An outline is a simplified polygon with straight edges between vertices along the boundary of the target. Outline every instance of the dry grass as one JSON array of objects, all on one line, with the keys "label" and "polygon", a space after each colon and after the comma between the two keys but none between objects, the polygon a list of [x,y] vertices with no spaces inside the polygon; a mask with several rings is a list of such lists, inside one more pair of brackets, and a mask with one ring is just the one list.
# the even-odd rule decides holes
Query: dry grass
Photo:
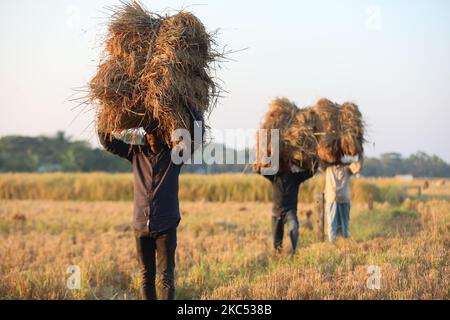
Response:
[{"label": "dry grass", "polygon": [[339,115],[340,109],[338,105],[327,99],[320,99],[314,107],[314,111],[318,119],[318,126],[317,130],[320,134],[318,148],[317,146],[318,157],[323,161],[327,163],[339,163],[343,155],[342,151],[340,148],[340,139],[341,127]]},{"label": "dry grass", "polygon": [[341,149],[343,154],[353,156],[361,156],[364,152],[363,146],[365,142],[365,127],[362,115],[357,104],[347,102],[342,105],[340,113],[340,120],[342,133],[341,136]]},{"label": "dry grass", "polygon": [[295,104],[286,98],[279,98],[272,100],[269,106],[269,110],[265,115],[260,129],[268,130],[266,132],[266,137],[262,136],[262,131],[258,132],[257,147],[258,153],[256,161],[254,165],[254,169],[257,173],[264,167],[271,165],[265,162],[264,164],[261,157],[263,149],[266,147],[263,142],[266,141],[267,147],[267,156],[272,156],[272,151],[271,130],[279,130],[279,143],[280,161],[281,169],[285,170],[288,165],[287,160],[293,159],[295,150],[289,147],[289,142],[287,134],[288,129],[292,126],[299,109]]},{"label": "dry grass", "polygon": [[171,135],[174,130],[182,128],[189,130],[193,137],[192,121],[197,120],[205,120],[212,110],[212,100],[217,96],[216,85],[211,76],[210,65],[217,57],[211,50],[212,39],[201,22],[193,14],[186,12],[181,12],[172,17],[165,19],[162,23],[151,61],[146,66],[142,76],[142,80],[148,90],[145,99],[145,104],[152,112],[152,117],[158,120],[162,135],[165,139],[166,143],[170,145],[172,141]]},{"label": "dry grass", "polygon": [[160,17],[147,11],[138,2],[130,2],[111,9],[112,13],[104,46],[105,50],[104,57],[99,66],[96,74],[90,82],[90,103],[98,105],[98,114],[97,125],[99,130],[103,132],[111,132],[140,127],[147,125],[153,120],[144,103],[147,90],[146,86],[140,82],[148,59],[151,59],[162,22]]},{"label": "dry grass", "polygon": [[[177,299],[449,299],[450,198],[449,184],[431,182],[431,187],[420,197],[410,194],[406,201],[397,197],[397,191],[403,191],[406,182],[391,179],[355,180],[352,185],[353,202],[351,217],[351,241],[339,240],[336,246],[319,242],[315,224],[316,215],[308,216],[308,211],[313,206],[306,203],[317,188],[323,188],[321,179],[311,181],[303,187],[300,208],[300,252],[294,257],[288,256],[289,242],[285,236],[285,253],[279,257],[272,254],[270,222],[271,203],[265,202],[248,202],[248,198],[271,197],[265,191],[259,194],[261,185],[267,184],[262,177],[225,175],[221,176],[183,176],[180,195],[183,220],[179,229],[179,243],[177,253]],[[61,175],[12,175],[0,175],[0,196],[3,200],[0,207],[0,298],[6,299],[139,299],[139,278],[133,236],[130,224],[132,213],[132,179],[131,175]],[[82,289],[71,291],[66,286],[68,265],[79,265],[82,275]],[[372,265],[381,267],[381,290],[367,289],[367,268]],[[366,198],[368,190],[372,190],[377,200],[374,210],[367,211]],[[46,196],[61,199],[78,197],[78,201],[57,201],[43,200]],[[94,201],[106,196],[124,200],[120,202]],[[392,203],[380,201],[389,196]],[[89,196],[90,203],[79,200]],[[412,184],[422,185],[424,181],[418,180]],[[23,200],[4,200],[8,197]],[[26,200],[28,196],[39,200]]]},{"label": "dry grass", "polygon": [[104,46],[104,56],[95,75],[89,85],[89,103],[98,106],[97,127],[102,132],[111,132],[150,127],[157,123],[157,131],[162,140],[168,145],[174,145],[179,141],[172,141],[172,133],[178,129],[194,130],[194,121],[204,121],[211,111],[219,94],[218,86],[213,77],[214,64],[224,55],[215,50],[215,43],[213,34],[208,33],[200,20],[190,13],[182,11],[172,16],[162,16],[148,11],[137,1],[125,2],[120,6],[111,8],[113,14],[110,18],[108,32]]},{"label": "dry grass", "polygon": [[[338,242],[336,246],[319,243],[305,215],[301,216],[301,246],[299,254],[292,258],[286,253],[279,257],[272,255],[270,235],[270,204],[229,202],[220,204],[182,202],[183,220],[179,230],[179,244],[177,252],[177,298],[182,299],[433,299],[448,299],[449,243],[450,203],[441,201],[420,204],[418,212],[401,209],[386,209],[380,204],[374,212],[366,212],[363,206],[355,205],[352,212],[352,228],[353,240]],[[132,203],[92,202],[3,201],[0,210],[0,257],[0,298],[8,299],[138,299],[138,273],[133,237],[129,225]],[[71,291],[66,288],[67,266],[77,264],[82,272],[82,290]],[[381,290],[369,290],[366,285],[368,277],[367,268],[370,264],[380,266],[382,274]]]},{"label": "dry grass", "polygon": [[[129,174],[106,174],[102,173],[80,174],[66,174],[56,173],[54,174],[0,174],[0,199],[16,200],[99,201],[133,201],[133,176]],[[180,179],[180,191],[179,195],[181,201],[231,202],[270,202],[272,195],[270,183],[265,179],[257,175],[225,175],[208,176],[196,175],[182,175]],[[352,201],[359,203],[366,203],[371,192],[376,202],[387,202],[394,205],[401,204],[408,195],[405,188],[408,184],[392,179],[353,179],[351,185]],[[314,201],[314,193],[323,192],[324,188],[324,176],[318,176],[303,183],[300,189],[300,198],[302,202],[310,203]],[[414,197],[415,189],[409,189],[410,196]]]},{"label": "dry grass", "polygon": [[[314,168],[314,164],[319,161],[323,167],[330,164],[340,163],[344,155],[362,157],[364,151],[363,146],[365,142],[365,126],[362,115],[357,105],[349,102],[339,105],[324,98],[319,100],[314,106],[302,109],[298,108],[295,103],[286,98],[276,98],[270,103],[269,110],[264,117],[261,128],[267,130],[268,153],[270,157],[272,147],[270,139],[270,129],[280,129],[280,166],[283,171],[288,170],[291,163],[305,169]],[[262,158],[258,157],[254,167],[255,171],[259,171],[265,164],[261,162]],[[258,135],[257,150],[263,150],[262,140]]]}]

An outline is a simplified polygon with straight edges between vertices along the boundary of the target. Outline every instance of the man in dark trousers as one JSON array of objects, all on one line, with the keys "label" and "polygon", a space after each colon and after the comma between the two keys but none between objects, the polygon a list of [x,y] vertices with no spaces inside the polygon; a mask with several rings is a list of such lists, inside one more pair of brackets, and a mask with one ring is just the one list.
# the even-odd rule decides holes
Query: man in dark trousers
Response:
[{"label": "man in dark trousers", "polygon": [[283,170],[274,175],[264,175],[264,177],[271,181],[272,185],[273,202],[272,217],[272,224],[273,242],[276,253],[280,253],[282,250],[284,231],[284,225],[287,225],[292,246],[292,254],[296,253],[299,235],[299,225],[297,213],[298,198],[299,188],[301,184],[312,177],[317,169],[317,165],[314,169],[304,171],[293,165],[290,165],[288,169]]},{"label": "man in dark trousers", "polygon": [[172,162],[170,149],[162,143],[156,132],[156,127],[146,129],[145,142],[140,146],[127,144],[107,134],[99,133],[100,142],[107,151],[126,159],[132,163],[134,175],[134,216],[133,223],[139,260],[142,270],[142,290],[143,298],[147,300],[157,300],[155,284],[156,278],[156,265],[161,278],[161,300],[173,300],[175,295],[175,280],[174,276],[175,262],[175,252],[177,245],[177,228],[181,219],[180,215],[178,194],[179,188],[179,176],[182,165],[176,165]]}]

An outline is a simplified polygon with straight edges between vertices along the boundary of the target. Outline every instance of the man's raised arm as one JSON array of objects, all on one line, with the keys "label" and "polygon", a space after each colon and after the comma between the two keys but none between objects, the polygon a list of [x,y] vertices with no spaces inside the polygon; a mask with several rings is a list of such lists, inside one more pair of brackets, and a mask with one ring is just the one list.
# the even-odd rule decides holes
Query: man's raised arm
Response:
[{"label": "man's raised arm", "polygon": [[110,134],[106,133],[98,132],[99,141],[105,149],[107,151],[113,154],[126,159],[131,162],[135,151],[131,145],[124,142],[118,139],[116,139]]},{"label": "man's raised arm", "polygon": [[360,159],[358,161],[351,164],[348,167],[350,174],[354,174],[353,175],[360,173],[362,170],[364,161],[363,157],[360,157]]},{"label": "man's raised arm", "polygon": [[297,177],[300,183],[302,183],[311,178],[315,175],[319,168],[318,163],[319,162],[315,162],[314,164],[314,168],[309,169],[305,170],[301,170],[294,174],[297,176]]}]

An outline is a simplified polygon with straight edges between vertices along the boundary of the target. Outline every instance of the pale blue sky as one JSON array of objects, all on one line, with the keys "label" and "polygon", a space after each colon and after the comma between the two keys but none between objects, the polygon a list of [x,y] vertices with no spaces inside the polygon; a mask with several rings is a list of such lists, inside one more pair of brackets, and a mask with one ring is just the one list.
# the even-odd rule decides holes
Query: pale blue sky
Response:
[{"label": "pale blue sky", "polygon": [[[230,63],[219,73],[229,93],[210,117],[212,127],[220,129],[235,129],[256,128],[267,107],[269,98],[281,95],[289,97],[301,106],[313,104],[319,97],[327,97],[338,102],[353,100],[359,104],[369,125],[369,139],[376,145],[367,147],[367,154],[374,155],[389,151],[398,151],[406,155],[420,150],[439,155],[450,162],[450,110],[450,1],[330,1],[236,1],[232,0],[210,1],[203,0],[169,1],[142,1],[152,11],[188,6],[205,24],[209,30],[221,28],[220,43],[232,49],[250,48],[233,56],[238,61]],[[95,143],[94,127],[89,125],[93,118],[93,113],[82,114],[71,123],[77,115],[67,98],[73,93],[71,88],[83,86],[95,72],[99,54],[97,36],[102,33],[105,14],[101,12],[105,5],[115,5],[118,1],[1,0],[0,5],[0,105],[0,135],[18,134],[27,135],[50,134],[58,130],[65,130],[77,139],[89,139]]]}]

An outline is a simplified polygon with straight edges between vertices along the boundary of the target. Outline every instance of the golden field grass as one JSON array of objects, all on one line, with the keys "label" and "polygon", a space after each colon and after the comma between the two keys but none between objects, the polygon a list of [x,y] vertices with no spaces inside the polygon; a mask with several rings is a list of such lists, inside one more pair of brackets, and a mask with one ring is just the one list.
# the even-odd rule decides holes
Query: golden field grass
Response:
[{"label": "golden field grass", "polygon": [[[354,201],[352,209],[351,240],[340,240],[334,245],[320,242],[313,223],[303,213],[300,217],[300,250],[293,258],[288,254],[289,242],[285,236],[285,253],[278,257],[272,253],[270,222],[270,203],[262,201],[182,201],[181,205],[183,219],[179,229],[177,256],[177,299],[449,299],[449,259],[450,203],[445,197],[450,195],[448,187],[433,184],[420,199],[413,195],[398,206],[385,201],[376,203],[374,210],[368,211],[365,201]],[[133,233],[130,227],[132,205],[131,201],[98,201],[72,200],[58,201],[41,199],[29,200],[2,199],[0,209],[0,299],[139,299],[139,280]],[[68,265],[78,265],[81,270],[82,286],[80,290],[68,290],[66,286]],[[371,264],[381,268],[381,290],[367,289],[368,269]],[[203,183],[211,179],[211,186],[218,184],[221,176],[201,177]],[[383,184],[395,183],[384,181],[369,181],[382,189]],[[303,211],[311,206],[304,202],[298,208]],[[232,176],[226,176],[224,180],[233,182]],[[60,184],[54,184],[54,188],[65,188]],[[239,181],[234,183],[240,189]]]},{"label": "golden field grass", "polygon": [[[9,200],[48,200],[69,201],[73,200],[82,201],[133,201],[133,176],[129,174],[110,174],[104,173],[82,174],[61,173],[39,174],[16,174],[0,174],[0,199]],[[207,176],[201,175],[182,175],[180,179],[180,189],[179,196],[181,201],[234,202],[267,202],[271,200],[271,188],[269,183],[258,175],[224,174]],[[405,183],[400,180],[392,179],[354,179],[351,188],[352,201],[360,202],[367,201],[369,192],[373,192],[375,201],[382,202],[388,202],[392,204],[401,204],[405,197],[406,187],[411,186],[420,186],[423,181],[418,181]],[[316,192],[322,192],[324,188],[324,177],[319,175],[302,185],[302,191],[300,195],[300,201],[307,202],[312,202]]]}]

